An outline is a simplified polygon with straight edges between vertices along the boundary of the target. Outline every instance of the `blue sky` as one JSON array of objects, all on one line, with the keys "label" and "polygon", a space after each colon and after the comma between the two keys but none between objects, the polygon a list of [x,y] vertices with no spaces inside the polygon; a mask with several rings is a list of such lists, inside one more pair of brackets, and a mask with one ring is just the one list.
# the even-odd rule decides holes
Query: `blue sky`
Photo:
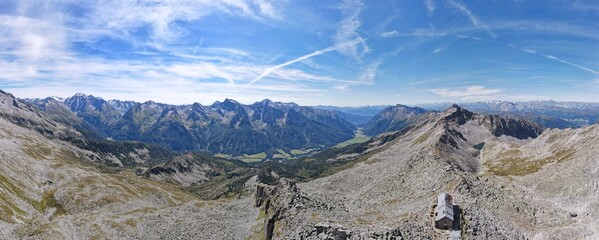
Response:
[{"label": "blue sky", "polygon": [[599,101],[599,4],[594,1],[541,1],[511,0],[477,1],[451,0],[369,1],[353,0],[340,1],[284,0],[110,1],[61,1],[3,0],[0,4],[0,88],[22,97],[70,96],[80,92],[111,99],[143,101],[149,100],[177,104],[197,102],[207,104],[230,97],[246,104],[266,98],[279,101],[292,101],[306,105],[326,104],[344,106],[497,100],[520,101],[551,99],[565,101]]}]

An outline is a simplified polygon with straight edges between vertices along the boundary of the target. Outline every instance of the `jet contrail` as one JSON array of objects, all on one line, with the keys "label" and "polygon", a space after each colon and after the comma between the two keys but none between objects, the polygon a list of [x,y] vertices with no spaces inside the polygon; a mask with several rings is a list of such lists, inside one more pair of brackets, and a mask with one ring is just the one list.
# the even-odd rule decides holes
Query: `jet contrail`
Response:
[{"label": "jet contrail", "polygon": [[598,72],[594,70],[577,64],[561,59],[551,55],[547,55],[543,54],[546,58],[553,60],[569,65],[580,69],[591,73],[599,75],[599,72]]},{"label": "jet contrail", "polygon": [[333,51],[339,48],[339,47],[343,47],[349,45],[353,45],[361,42],[362,40],[358,38],[355,39],[344,43],[331,46],[324,49],[318,50],[314,52],[297,58],[286,62],[281,64],[266,68],[261,75],[260,75],[249,83],[247,85],[251,85],[255,83],[265,77],[269,75],[274,71],[297,62],[299,62],[310,58],[316,56],[329,52]]}]

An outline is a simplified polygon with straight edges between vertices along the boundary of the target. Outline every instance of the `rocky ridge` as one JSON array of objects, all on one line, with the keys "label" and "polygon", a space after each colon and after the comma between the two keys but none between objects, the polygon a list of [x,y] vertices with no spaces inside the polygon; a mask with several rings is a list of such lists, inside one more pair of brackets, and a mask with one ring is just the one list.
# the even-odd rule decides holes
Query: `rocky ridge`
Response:
[{"label": "rocky ridge", "polygon": [[[590,144],[599,134],[596,126],[588,129],[560,131],[556,130],[542,132],[541,128],[526,121],[474,114],[454,105],[445,111],[431,114],[428,119],[406,129],[389,141],[378,151],[366,160],[348,169],[329,176],[294,185],[290,195],[302,200],[301,209],[296,211],[298,204],[288,204],[279,212],[293,212],[293,214],[279,214],[275,222],[273,238],[312,239],[396,239],[446,238],[448,233],[434,230],[428,213],[437,194],[442,191],[450,192],[461,209],[461,237],[471,239],[515,239],[565,237],[592,239],[597,236],[592,220],[597,211],[592,209],[598,201],[590,195],[597,192],[597,177],[594,170],[570,162],[567,169],[581,177],[580,181],[566,181],[567,176],[553,172],[548,183],[543,183],[547,177],[538,173],[542,171],[560,171],[562,161],[587,161],[586,166],[597,166],[588,157],[595,149],[571,139],[583,139],[584,143]],[[583,149],[588,147],[578,155],[568,150],[571,145]],[[560,141],[559,146],[566,145],[564,150],[546,143],[550,140]],[[575,200],[582,201],[575,210],[566,202]],[[579,191],[574,198],[568,191],[558,190],[565,188]],[[526,161],[514,163],[510,155]],[[523,131],[513,132],[505,128],[519,128]],[[314,207],[319,205],[313,203],[327,203],[322,207]],[[289,189],[277,185],[276,189]]]}]

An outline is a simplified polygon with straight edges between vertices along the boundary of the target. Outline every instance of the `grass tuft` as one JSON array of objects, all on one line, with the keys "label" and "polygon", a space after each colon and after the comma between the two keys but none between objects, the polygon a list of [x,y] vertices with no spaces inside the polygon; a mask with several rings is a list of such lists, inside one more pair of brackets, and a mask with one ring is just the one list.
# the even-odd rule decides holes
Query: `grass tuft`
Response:
[{"label": "grass tuft", "polygon": [[505,153],[503,158],[499,160],[497,164],[489,166],[491,164],[487,163],[485,164],[489,167],[489,171],[498,176],[521,176],[531,174],[537,172],[542,169],[542,167],[550,163],[558,163],[570,159],[575,152],[573,149],[558,149],[560,150],[555,150],[551,156],[536,160],[526,157],[521,157],[521,153],[520,150],[510,150]]}]

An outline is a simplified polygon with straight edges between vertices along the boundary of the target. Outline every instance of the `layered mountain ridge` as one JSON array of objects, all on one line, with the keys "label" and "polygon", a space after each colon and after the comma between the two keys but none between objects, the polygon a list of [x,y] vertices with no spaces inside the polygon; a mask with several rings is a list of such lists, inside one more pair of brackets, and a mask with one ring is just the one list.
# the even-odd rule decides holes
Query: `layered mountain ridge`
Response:
[{"label": "layered mountain ridge", "polygon": [[74,119],[72,115],[58,108],[63,105],[83,121],[76,121],[80,128],[93,129],[97,135],[117,140],[132,140],[156,144],[177,152],[184,151],[203,151],[236,155],[266,152],[270,154],[278,148],[288,152],[295,149],[310,149],[333,145],[353,137],[354,126],[334,112],[302,106],[292,103],[283,103],[266,100],[249,105],[243,105],[231,99],[226,99],[222,102],[216,102],[210,106],[204,106],[198,103],[179,106],[157,103],[151,101],[140,103],[114,100],[108,101],[95,97],[82,94],[77,94],[61,102],[53,98],[28,100],[56,118]]}]

